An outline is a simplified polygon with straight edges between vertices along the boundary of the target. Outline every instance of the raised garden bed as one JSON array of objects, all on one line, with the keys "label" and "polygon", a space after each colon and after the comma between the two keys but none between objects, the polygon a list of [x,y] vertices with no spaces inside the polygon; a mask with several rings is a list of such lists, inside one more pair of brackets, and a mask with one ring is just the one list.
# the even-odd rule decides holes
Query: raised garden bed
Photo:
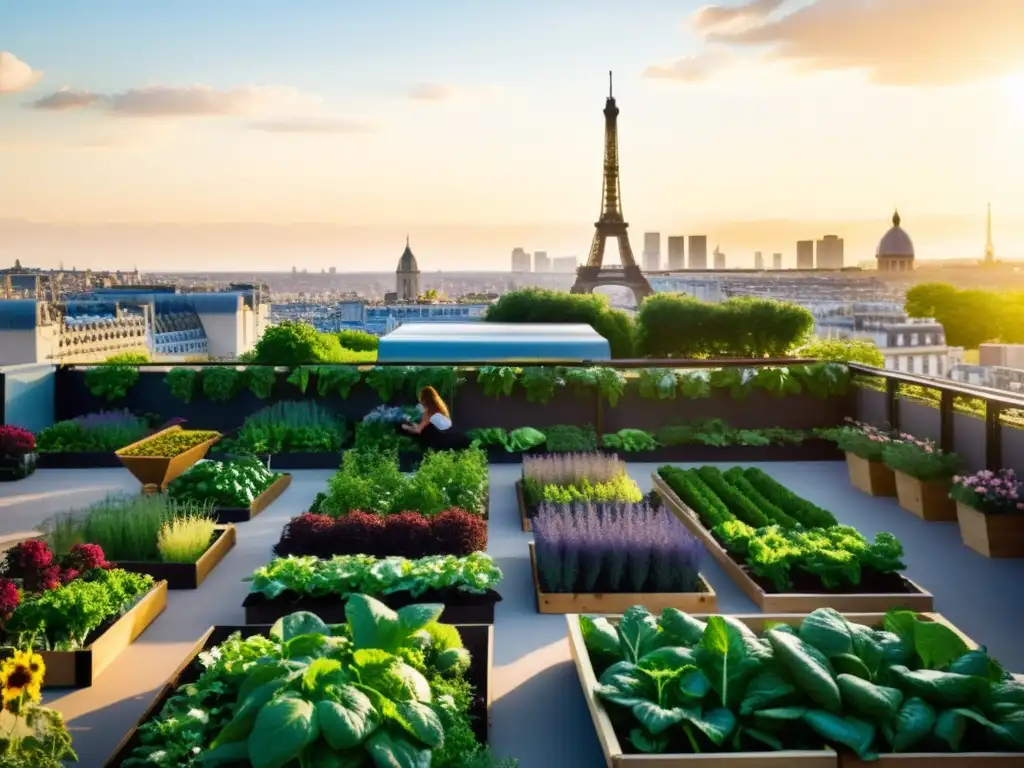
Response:
[{"label": "raised garden bed", "polygon": [[881,461],[872,461],[847,451],[845,457],[851,484],[858,490],[873,496],[884,497],[893,497],[897,496],[895,473]]},{"label": "raised garden bed", "polygon": [[521,527],[524,532],[532,532],[532,528],[531,517],[535,516],[536,512],[536,508],[527,505],[522,480],[515,480],[515,490],[517,498],[517,504],[521,520]]},{"label": "raised garden bed", "polygon": [[898,574],[886,574],[886,579],[879,578],[877,591],[871,592],[831,591],[813,592],[801,592],[797,584],[795,591],[782,593],[773,590],[770,583],[754,575],[746,565],[725,549],[715,536],[704,526],[695,512],[683,502],[658,473],[652,473],[652,483],[668,507],[701,541],[734,583],[764,612],[781,613],[808,613],[818,608],[830,607],[842,612],[861,613],[881,613],[894,608],[904,608],[921,612],[932,611],[934,604],[933,596],[910,579]]},{"label": "raised garden bed", "polygon": [[[97,629],[88,639],[84,648],[71,651],[41,651],[46,670],[43,688],[47,689],[58,688],[82,688],[91,686],[99,675],[116,660],[118,655],[143,633],[166,607],[168,584],[164,581],[159,581],[127,611],[119,617]],[[6,649],[0,649],[0,654],[7,655]]]},{"label": "raised garden bed", "polygon": [[199,560],[193,563],[155,562],[118,562],[117,567],[130,572],[152,575],[154,579],[166,582],[168,590],[186,590],[197,589],[216,566],[236,544],[236,528],[232,525],[227,525],[216,531],[209,547]]},{"label": "raised garden bed", "polygon": [[942,480],[924,481],[900,471],[894,471],[898,500],[901,507],[925,521],[953,522],[957,520],[956,502],[949,498],[951,480]]},{"label": "raised garden bed", "polygon": [[168,439],[181,432],[186,432],[178,424],[148,436],[115,452],[123,465],[142,483],[144,492],[152,492],[165,489],[168,484],[205,456],[209,450],[221,437],[219,433],[210,433],[210,437],[172,456],[142,455],[128,455],[129,453],[141,448],[147,444]]},{"label": "raised garden bed", "polygon": [[[866,768],[872,765],[880,765],[886,768],[960,768],[966,766],[985,768],[1002,768],[1019,767],[1024,759],[1021,754],[1002,752],[880,754],[878,761],[864,762],[851,755],[839,754],[832,750],[798,751],[793,750],[727,753],[636,754],[626,752],[603,701],[596,693],[599,682],[581,631],[579,615],[567,615],[568,640],[586,702],[608,767],[667,768],[812,768]],[[806,615],[780,614],[739,615],[731,617],[757,633],[779,623],[797,627]],[[880,627],[885,617],[875,613],[843,613],[847,622],[875,628]],[[919,613],[917,617],[920,621],[940,623],[948,627],[961,638],[969,650],[978,649],[977,645],[938,614]],[[622,616],[604,616],[615,626]],[[708,615],[693,615],[695,619],[706,620]]]},{"label": "raised garden bed", "polygon": [[43,452],[38,454],[37,465],[39,469],[77,469],[116,468],[124,466],[122,460],[115,453],[111,452],[69,452],[65,453]]},{"label": "raised garden bed", "polygon": [[263,511],[285,491],[292,481],[292,476],[288,474],[283,474],[269,487],[253,500],[249,506],[240,508],[232,507],[214,507],[213,513],[218,524],[240,523],[249,521]]},{"label": "raised garden bed", "polygon": [[760,462],[827,461],[843,461],[843,455],[830,440],[811,438],[798,444],[754,446],[742,445],[711,446],[707,445],[684,445],[660,447],[654,450],[630,452],[601,449],[607,453],[611,453],[628,462],[669,463]]},{"label": "raised garden bed", "polygon": [[[239,626],[216,626],[207,631],[162,688],[155,699],[120,743],[114,753],[104,764],[105,768],[119,768],[141,744],[137,731],[139,726],[156,716],[179,686],[194,682],[204,669],[197,661],[197,655],[222,643],[235,632],[239,632],[243,638],[259,634],[268,635],[271,625],[243,625]],[[469,713],[475,717],[473,727],[478,740],[485,745],[488,740],[491,698],[490,676],[493,663],[493,627],[489,625],[457,626],[465,648],[470,652],[472,660],[465,679],[474,686],[476,695]]]},{"label": "raised garden bed", "polygon": [[693,593],[600,593],[582,594],[542,592],[537,567],[535,543],[529,542],[531,569],[538,612],[544,614],[598,613],[605,614],[623,613],[632,605],[644,605],[654,612],[669,607],[692,613],[713,613],[717,611],[717,594],[702,576],[700,580],[702,591]]},{"label": "raised garden bed", "polygon": [[956,506],[962,541],[965,545],[988,558],[1024,558],[1024,513],[987,514],[957,501]]}]

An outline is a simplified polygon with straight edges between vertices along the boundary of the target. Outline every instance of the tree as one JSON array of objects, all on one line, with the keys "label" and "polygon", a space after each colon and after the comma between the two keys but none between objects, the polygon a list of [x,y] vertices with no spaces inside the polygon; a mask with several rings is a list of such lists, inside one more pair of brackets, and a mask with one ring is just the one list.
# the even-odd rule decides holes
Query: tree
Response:
[{"label": "tree", "polygon": [[632,341],[633,325],[631,318],[624,312],[610,308],[607,297],[597,294],[576,294],[531,288],[503,294],[488,310],[484,320],[490,322],[515,323],[581,323],[590,325],[596,332],[609,341],[612,358],[629,358],[634,354]]},{"label": "tree", "polygon": [[1013,326],[1013,296],[984,290],[960,290],[951,285],[940,283],[923,283],[908,290],[906,296],[906,310],[911,317],[932,317],[944,327],[947,344],[973,349],[985,342],[997,339],[1002,335],[1013,337],[1017,331]]},{"label": "tree", "polygon": [[252,362],[285,366],[307,365],[331,362],[342,358],[341,344],[336,336],[318,332],[313,326],[303,322],[285,321],[277,325],[267,328],[253,349]]},{"label": "tree", "polygon": [[884,368],[884,356],[874,343],[868,340],[828,338],[830,339],[814,339],[805,345],[796,350],[795,354],[800,357],[813,358],[825,361],[856,363],[880,368]]},{"label": "tree", "polygon": [[905,310],[910,317],[925,318],[936,318],[936,313],[951,306],[955,300],[958,289],[950,284],[931,282],[929,283],[922,283],[912,287],[905,293]]},{"label": "tree", "polygon": [[379,338],[373,334],[357,330],[341,330],[336,335],[341,346],[346,349],[356,351],[376,351],[379,346]]}]

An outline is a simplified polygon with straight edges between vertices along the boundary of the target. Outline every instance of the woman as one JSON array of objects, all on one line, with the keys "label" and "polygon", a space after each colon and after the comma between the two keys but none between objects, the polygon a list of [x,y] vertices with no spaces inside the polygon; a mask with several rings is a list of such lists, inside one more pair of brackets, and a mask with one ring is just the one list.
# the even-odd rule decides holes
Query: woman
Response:
[{"label": "woman", "polygon": [[420,390],[418,400],[423,409],[423,417],[418,424],[402,424],[400,428],[424,447],[438,450],[466,448],[471,442],[464,436],[459,435],[452,429],[453,425],[448,408],[436,390],[430,385]]}]

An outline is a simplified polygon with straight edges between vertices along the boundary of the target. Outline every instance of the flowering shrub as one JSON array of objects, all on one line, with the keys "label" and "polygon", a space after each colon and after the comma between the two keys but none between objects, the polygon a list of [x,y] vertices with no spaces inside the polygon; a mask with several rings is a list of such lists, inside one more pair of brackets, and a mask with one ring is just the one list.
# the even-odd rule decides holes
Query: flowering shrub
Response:
[{"label": "flowering shrub", "polygon": [[840,451],[851,453],[869,461],[882,461],[882,453],[885,446],[897,440],[892,432],[882,430],[869,424],[858,422],[848,418],[846,426],[836,428],[816,430],[816,434],[825,439],[835,442]]},{"label": "flowering shrub", "polygon": [[953,477],[953,484],[950,495],[954,500],[985,514],[1019,514],[1024,512],[1024,483],[1019,481],[1013,469],[1002,469],[997,472],[984,470],[973,475]]},{"label": "flowering shrub", "polygon": [[35,439],[32,433],[26,430],[13,426],[0,425],[0,456],[19,458],[35,450]]},{"label": "flowering shrub", "polygon": [[20,602],[20,594],[14,582],[8,579],[0,579],[0,625],[11,614]]},{"label": "flowering shrub", "polygon": [[900,433],[898,441],[883,444],[882,461],[890,468],[923,481],[948,480],[958,472],[962,465],[962,460],[957,454],[944,452],[939,449],[934,442],[927,440],[920,440],[907,433]]},{"label": "flowering shrub", "polygon": [[[113,567],[106,559],[101,547],[94,544],[77,544],[58,562],[46,542],[39,539],[31,539],[17,544],[9,549],[0,563],[0,573],[7,579],[19,580],[23,589],[31,593],[48,591],[69,583],[84,574],[95,569],[109,570]],[[4,613],[2,588],[0,588],[0,616]]]}]

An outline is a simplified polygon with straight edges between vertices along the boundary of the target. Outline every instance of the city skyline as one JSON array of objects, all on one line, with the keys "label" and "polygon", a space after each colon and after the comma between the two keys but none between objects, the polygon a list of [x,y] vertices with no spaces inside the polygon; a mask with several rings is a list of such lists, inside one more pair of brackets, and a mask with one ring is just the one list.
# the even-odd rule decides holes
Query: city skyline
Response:
[{"label": "city skyline", "polygon": [[[699,3],[650,2],[626,12],[610,2],[565,2],[555,11],[538,3],[476,5],[455,1],[430,10],[400,1],[400,10],[340,9],[326,2],[222,4],[212,8],[187,0],[170,9],[107,1],[83,6],[53,1],[6,10],[0,58],[0,175],[20,181],[0,189],[0,253],[45,266],[76,259],[74,230],[104,248],[133,250],[140,268],[155,268],[165,259],[210,258],[208,240],[221,241],[226,270],[238,266],[269,224],[297,232],[295,263],[343,268],[365,256],[395,261],[402,250],[390,232],[423,231],[421,267],[459,269],[466,261],[506,270],[512,246],[583,258],[598,208],[604,70],[615,68],[625,215],[633,233],[706,234],[740,266],[757,251],[782,251],[791,263],[796,240],[836,234],[847,239],[847,264],[870,258],[894,206],[898,206],[922,258],[983,256],[985,203],[993,202],[996,257],[1024,256],[1024,224],[1011,208],[1024,159],[1013,147],[1024,122],[1024,6],[1011,0],[990,0],[979,9],[953,0],[930,0],[928,24],[918,25],[921,0],[893,0],[884,7],[841,0],[762,0],[701,8]],[[529,60],[494,54],[527,32],[532,37]],[[180,245],[145,241],[142,232],[176,231]],[[614,42],[614,61],[594,40]],[[68,23],[57,29],[48,22],[57,11]],[[730,243],[730,230],[755,225]]]}]

